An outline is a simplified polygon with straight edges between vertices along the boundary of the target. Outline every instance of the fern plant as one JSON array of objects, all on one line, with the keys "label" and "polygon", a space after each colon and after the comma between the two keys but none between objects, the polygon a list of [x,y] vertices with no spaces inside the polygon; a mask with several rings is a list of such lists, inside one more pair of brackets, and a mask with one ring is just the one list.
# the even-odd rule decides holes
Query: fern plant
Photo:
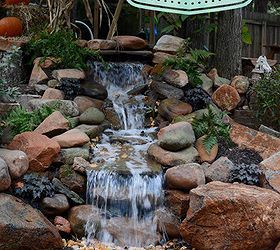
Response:
[{"label": "fern plant", "polygon": [[192,124],[195,134],[197,138],[204,136],[203,143],[205,150],[209,153],[215,144],[217,144],[219,138],[222,138],[223,140],[230,141],[230,125],[224,122],[224,118],[225,114],[224,112],[215,112],[211,106],[208,107],[208,112],[204,113],[202,117],[200,118],[194,118]]},{"label": "fern plant", "polygon": [[56,110],[51,107],[47,106],[42,107],[31,112],[30,112],[25,109],[21,107],[18,107],[12,110],[7,116],[4,120],[5,124],[6,127],[10,127],[11,131],[11,134],[14,136],[21,133],[28,131],[32,131],[46,118]]},{"label": "fern plant", "polygon": [[195,87],[202,84],[202,80],[200,78],[200,71],[202,70],[203,66],[208,58],[214,54],[205,50],[199,50],[195,49],[195,50],[191,49],[189,44],[189,40],[185,40],[184,46],[180,49],[177,52],[175,57],[169,57],[165,60],[163,65],[166,67],[170,67],[170,65],[173,69],[180,70],[178,69],[185,71],[187,74],[190,82],[193,87]]}]

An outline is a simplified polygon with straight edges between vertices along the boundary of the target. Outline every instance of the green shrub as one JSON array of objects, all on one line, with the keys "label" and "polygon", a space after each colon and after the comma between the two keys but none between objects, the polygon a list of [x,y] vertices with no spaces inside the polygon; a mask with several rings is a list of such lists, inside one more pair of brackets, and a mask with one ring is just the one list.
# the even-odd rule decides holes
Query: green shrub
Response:
[{"label": "green shrub", "polygon": [[25,109],[21,107],[16,108],[11,111],[10,112],[6,117],[4,120],[5,126],[11,128],[11,134],[14,136],[21,133],[28,131],[32,131],[46,118],[55,111],[55,109],[48,106],[44,106],[42,107],[31,112],[30,112]]},{"label": "green shrub", "polygon": [[255,92],[256,96],[256,115],[259,120],[266,125],[273,127],[275,129],[280,130],[280,65],[270,74],[265,74],[261,80],[256,83],[253,87],[253,91]]},{"label": "green shrub", "polygon": [[214,110],[210,105],[208,108],[208,112],[204,113],[201,118],[194,118],[192,124],[196,137],[198,138],[202,136],[207,135],[206,136],[203,141],[203,144],[207,152],[210,152],[214,145],[218,143],[219,138],[221,138],[226,141],[230,141],[230,125],[224,122],[224,116],[227,115],[223,112],[218,112]]},{"label": "green shrub", "polygon": [[93,57],[99,60],[103,60],[102,59],[98,52],[93,51],[87,48],[82,48],[77,45],[76,41],[77,41],[72,32],[65,30],[61,30],[51,33],[44,31],[34,36],[31,40],[27,45],[27,52],[31,55],[32,61],[39,56],[44,58],[49,57],[54,57],[58,59],[57,68],[72,68],[83,69],[87,68],[86,61],[88,57]]}]

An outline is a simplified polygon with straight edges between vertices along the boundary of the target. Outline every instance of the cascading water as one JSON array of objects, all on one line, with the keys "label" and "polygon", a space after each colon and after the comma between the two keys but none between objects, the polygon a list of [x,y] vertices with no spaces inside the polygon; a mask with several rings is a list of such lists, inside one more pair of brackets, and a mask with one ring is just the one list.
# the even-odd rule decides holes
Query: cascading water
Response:
[{"label": "cascading water", "polygon": [[148,159],[146,153],[149,146],[153,141],[152,136],[156,130],[152,128],[144,129],[144,122],[145,107],[144,102],[144,96],[131,97],[126,93],[137,85],[146,83],[146,79],[142,76],[141,72],[143,65],[140,64],[114,63],[109,64],[109,69],[105,69],[102,64],[94,62],[92,66],[91,76],[106,87],[108,91],[108,98],[112,100],[114,108],[123,124],[123,130],[106,130],[99,144],[96,145],[94,152],[94,162],[96,165],[96,169],[88,172],[87,187],[87,199],[88,203],[93,205],[93,215],[89,219],[86,226],[87,242],[94,238],[107,243],[112,243],[123,246],[146,246],[154,243],[159,240],[157,233],[157,222],[155,216],[155,209],[161,206],[162,198],[162,184],[163,180],[160,166]]}]

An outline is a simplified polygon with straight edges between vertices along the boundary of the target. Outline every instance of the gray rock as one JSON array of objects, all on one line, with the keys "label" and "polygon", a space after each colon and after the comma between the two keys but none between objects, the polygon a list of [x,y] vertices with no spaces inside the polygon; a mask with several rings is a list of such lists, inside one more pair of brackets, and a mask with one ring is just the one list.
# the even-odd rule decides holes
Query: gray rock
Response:
[{"label": "gray rock", "polygon": [[148,155],[153,159],[164,166],[173,166],[180,165],[188,163],[195,162],[198,156],[198,152],[197,151],[194,147],[190,147],[186,149],[179,151],[175,152],[171,152],[163,149],[157,144],[153,144],[149,147],[148,151]]},{"label": "gray rock", "polygon": [[192,145],[195,141],[195,136],[194,132],[190,123],[186,122],[177,122],[179,123],[172,124],[168,126],[161,129],[160,130],[158,134],[158,144],[163,148],[170,151],[178,151],[186,148]]},{"label": "gray rock", "polygon": [[163,82],[153,81],[150,86],[151,89],[159,95],[157,96],[161,99],[171,98],[180,99],[184,96],[184,94],[183,90]]},{"label": "gray rock", "polygon": [[182,38],[170,35],[163,35],[157,42],[153,49],[154,49],[154,51],[168,52],[166,53],[176,54],[177,50],[184,47],[184,39]]},{"label": "gray rock", "polygon": [[35,90],[39,95],[43,95],[43,94],[48,88],[49,87],[45,84],[35,84],[34,86]]},{"label": "gray rock", "polygon": [[205,74],[201,74],[199,77],[202,81],[202,87],[201,85],[202,89],[203,89],[208,93],[211,95],[213,92],[213,86],[214,84],[212,80]]},{"label": "gray rock", "polygon": [[28,102],[33,99],[40,99],[41,97],[41,95],[24,94],[23,94],[19,96],[16,99],[17,102],[23,107],[27,109],[28,107]]},{"label": "gray rock", "polygon": [[171,189],[188,190],[190,190],[197,187],[197,186],[205,184],[205,177],[203,169],[201,168],[199,164],[195,163],[191,163],[187,164],[181,165],[175,167],[169,168],[166,172],[165,176],[167,187]]},{"label": "gray rock", "polygon": [[89,148],[87,147],[75,147],[77,148],[73,148],[61,149],[59,154],[57,158],[53,161],[56,163],[61,163],[69,165],[73,164],[75,156],[76,157],[81,157],[88,161],[89,157]]},{"label": "gray rock", "polygon": [[11,178],[16,178],[14,179],[21,177],[28,169],[29,165],[29,161],[27,156],[23,151],[15,150],[10,150],[1,148],[0,151],[0,157],[5,160],[6,163],[8,167]]},{"label": "gray rock", "polygon": [[100,124],[104,121],[105,117],[105,115],[99,109],[92,107],[90,108],[89,108],[80,115],[80,121],[81,123],[90,124]]},{"label": "gray rock", "polygon": [[30,100],[28,103],[28,107],[32,110],[39,108],[45,105],[47,105],[54,108],[59,111],[66,116],[72,116],[70,117],[78,116],[79,114],[78,108],[76,103],[72,101],[68,100],[56,100],[38,99],[33,99],[35,100]]},{"label": "gray rock", "polygon": [[24,249],[41,250],[61,250],[63,247],[63,243],[58,231],[54,225],[49,221],[37,210],[33,208],[19,199],[7,194],[1,193],[0,196],[0,211],[2,211],[0,215],[0,248],[4,250],[20,250]]},{"label": "gray rock", "polygon": [[164,73],[163,78],[163,79],[168,83],[176,87],[181,88],[185,87],[188,83],[188,77],[185,71],[181,70],[168,70]]},{"label": "gray rock", "polygon": [[83,158],[81,157],[75,157],[74,160],[72,167],[73,171],[74,169],[75,171],[85,175],[87,170],[92,170],[92,166],[91,168],[90,163]]},{"label": "gray rock", "polygon": [[56,194],[52,197],[46,197],[42,200],[41,205],[42,209],[44,214],[51,215],[59,215],[68,210],[70,206],[66,196],[63,194]]},{"label": "gray rock", "polygon": [[11,184],[11,176],[10,178],[8,167],[5,161],[1,158],[0,159],[0,191],[3,191],[9,188]]},{"label": "gray rock", "polygon": [[56,88],[59,84],[59,81],[55,79],[50,79],[52,80],[49,80],[47,84],[48,86],[48,87],[52,88]]},{"label": "gray rock", "polygon": [[95,125],[89,125],[83,124],[76,127],[76,129],[78,129],[87,134],[91,139],[96,137],[100,135],[103,131],[103,128],[101,126]]},{"label": "gray rock", "polygon": [[56,192],[64,194],[75,203],[78,204],[82,204],[86,202],[79,196],[79,195],[72,191],[70,189],[63,185],[63,184],[59,179],[55,178],[52,181],[53,184]]},{"label": "gray rock", "polygon": [[81,87],[80,94],[82,95],[91,97],[95,99],[104,100],[108,97],[108,94],[106,88],[100,84],[89,81],[84,81],[81,83]]},{"label": "gray rock", "polygon": [[234,168],[234,164],[226,157],[221,157],[214,162],[206,169],[205,174],[207,182],[214,181],[229,182],[230,174],[231,170]]}]

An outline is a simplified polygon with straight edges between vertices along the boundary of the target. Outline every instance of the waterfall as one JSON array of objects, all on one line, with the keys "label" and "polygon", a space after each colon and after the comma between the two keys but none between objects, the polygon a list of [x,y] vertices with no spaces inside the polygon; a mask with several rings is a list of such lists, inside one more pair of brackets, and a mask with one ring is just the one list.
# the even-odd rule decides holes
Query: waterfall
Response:
[{"label": "waterfall", "polygon": [[141,72],[143,65],[139,64],[125,63],[112,63],[106,68],[100,63],[94,62],[92,65],[91,74],[92,78],[106,87],[108,92],[108,98],[112,101],[114,108],[123,124],[123,129],[118,131],[112,130],[105,131],[101,139],[100,143],[96,145],[94,152],[94,162],[97,168],[88,172],[87,183],[87,202],[93,206],[93,215],[89,219],[86,226],[86,233],[88,242],[94,238],[106,243],[113,243],[120,246],[132,246],[139,247],[154,244],[159,240],[157,233],[157,223],[154,212],[162,203],[162,188],[163,178],[160,166],[147,158],[147,150],[149,146],[154,140],[155,128],[144,129],[144,117],[145,113],[144,96],[140,95],[133,98],[126,93],[137,85],[146,83],[146,79],[142,76]]}]

